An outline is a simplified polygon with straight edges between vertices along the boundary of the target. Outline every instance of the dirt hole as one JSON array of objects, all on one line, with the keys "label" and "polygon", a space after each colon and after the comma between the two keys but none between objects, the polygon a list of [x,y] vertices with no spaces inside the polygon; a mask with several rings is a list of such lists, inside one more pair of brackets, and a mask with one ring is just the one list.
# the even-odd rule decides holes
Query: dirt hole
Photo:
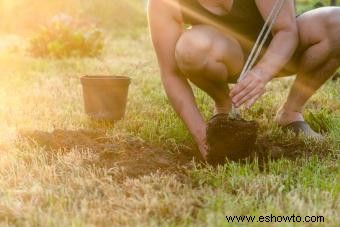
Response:
[{"label": "dirt hole", "polygon": [[189,165],[194,156],[190,148],[186,147],[180,148],[181,152],[172,152],[168,150],[163,146],[156,146],[148,144],[140,138],[127,135],[123,135],[107,136],[105,131],[94,131],[80,130],[76,131],[64,130],[56,130],[52,132],[34,131],[24,131],[20,133],[20,138],[24,138],[30,142],[42,147],[50,154],[63,153],[68,153],[73,149],[84,150],[89,150],[95,153],[95,158],[91,160],[86,160],[86,164],[96,165],[110,169],[114,169],[121,172],[125,175],[131,177],[136,177],[153,173],[158,171],[166,173],[183,173],[184,166]]},{"label": "dirt hole", "polygon": [[[47,154],[53,158],[53,154],[68,153],[75,149],[82,151],[90,151],[94,153],[94,158],[90,160],[84,160],[85,164],[95,165],[109,169],[114,169],[123,174],[121,176],[137,177],[157,172],[169,173],[181,175],[185,174],[185,168],[191,165],[193,159],[198,160],[197,155],[198,151],[189,147],[184,146],[180,146],[176,152],[172,152],[164,145],[151,145],[140,138],[129,135],[123,134],[108,136],[105,130],[99,130],[95,131],[87,130],[79,130],[75,131],[67,130],[55,130],[51,132],[35,131],[24,131],[19,134],[19,138],[24,139],[30,143],[43,147]],[[295,159],[302,156],[308,156],[313,155],[323,156],[331,151],[330,145],[326,141],[322,143],[315,142],[307,143],[302,139],[298,138],[280,137],[273,137],[259,134],[256,141],[253,146],[249,146],[256,138],[253,129],[257,132],[258,128],[257,122],[249,125],[249,122],[235,121],[235,122],[225,119],[223,123],[214,125],[219,131],[217,133],[209,132],[209,138],[210,142],[216,142],[216,153],[211,153],[209,157],[217,163],[222,163],[226,160],[223,157],[224,153],[217,149],[225,148],[225,140],[219,140],[218,137],[227,135],[236,134],[238,139],[231,142],[233,149],[228,149],[235,159],[246,157],[250,156],[250,160],[256,156],[264,163],[270,160],[274,160],[282,158]],[[240,133],[233,131],[232,128],[234,123],[239,127],[245,127],[245,130]]]}]

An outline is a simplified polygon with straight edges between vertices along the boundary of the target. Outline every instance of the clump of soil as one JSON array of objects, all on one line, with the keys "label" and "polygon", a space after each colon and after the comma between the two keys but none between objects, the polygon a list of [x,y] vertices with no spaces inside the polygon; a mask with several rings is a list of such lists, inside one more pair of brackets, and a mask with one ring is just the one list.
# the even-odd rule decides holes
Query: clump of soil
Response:
[{"label": "clump of soil", "polygon": [[84,164],[93,165],[109,169],[114,176],[129,177],[136,177],[146,175],[157,172],[178,173],[179,176],[184,173],[184,166],[188,165],[193,158],[193,152],[187,147],[182,146],[181,151],[173,152],[166,149],[166,147],[161,145],[152,145],[148,144],[140,138],[129,135],[121,134],[120,135],[108,136],[105,131],[91,131],[81,130],[77,131],[61,130],[56,130],[51,132],[35,131],[30,131],[22,132],[19,136],[35,144],[44,147],[47,152],[52,155],[58,153],[65,154],[71,152],[75,149],[78,151],[90,151],[95,155],[89,160],[84,160]]},{"label": "clump of soil", "polygon": [[208,157],[208,162],[213,165],[224,164],[226,159],[233,161],[238,161],[246,158],[250,156],[256,140],[259,126],[257,122],[253,121],[246,121],[242,119],[238,118],[231,118],[226,114],[217,114],[208,122],[207,133]]}]

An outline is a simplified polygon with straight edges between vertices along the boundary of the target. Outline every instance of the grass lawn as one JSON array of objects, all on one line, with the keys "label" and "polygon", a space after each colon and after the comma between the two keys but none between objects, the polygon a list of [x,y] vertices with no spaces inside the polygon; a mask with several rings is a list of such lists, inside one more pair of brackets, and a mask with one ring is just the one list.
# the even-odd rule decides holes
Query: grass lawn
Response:
[{"label": "grass lawn", "polygon": [[[260,124],[260,138],[272,141],[274,145],[267,148],[267,152],[274,152],[283,143],[292,155],[263,163],[259,160],[246,164],[228,163],[215,169],[202,165],[191,158],[191,154],[197,152],[195,146],[183,125],[176,116],[168,102],[162,87],[156,62],[146,29],[145,34],[135,37],[110,37],[102,59],[68,59],[64,60],[36,59],[24,54],[25,40],[7,36],[1,37],[0,59],[0,226],[106,226],[119,225],[142,226],[237,226],[241,223],[228,223],[225,215],[277,215],[324,216],[324,223],[316,223],[315,226],[336,226],[340,223],[339,172],[340,126],[340,80],[328,82],[308,103],[305,116],[314,128],[325,131],[327,139],[321,144],[296,138],[281,131],[272,121],[276,110],[286,97],[292,78],[274,80],[268,87],[268,93],[250,110],[242,113],[246,119],[256,119]],[[132,76],[126,118],[114,125],[90,121],[84,113],[81,86],[78,77],[83,74],[102,74],[107,73]],[[207,120],[212,114],[213,102],[204,94],[195,88],[198,103]],[[64,144],[52,144],[51,133],[56,130]],[[299,225],[296,223],[283,223],[282,226]],[[254,223],[255,227],[264,223]],[[308,226],[312,223],[299,223]]]}]

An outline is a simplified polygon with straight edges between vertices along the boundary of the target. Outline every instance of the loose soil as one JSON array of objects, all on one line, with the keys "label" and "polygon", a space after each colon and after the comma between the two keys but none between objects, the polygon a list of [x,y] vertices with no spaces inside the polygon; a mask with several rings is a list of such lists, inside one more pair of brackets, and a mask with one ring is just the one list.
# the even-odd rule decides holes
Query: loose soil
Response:
[{"label": "loose soil", "polygon": [[[137,177],[151,174],[157,172],[175,174],[180,177],[185,175],[185,168],[190,166],[193,159],[197,159],[198,150],[183,146],[175,147],[179,151],[174,152],[170,151],[165,145],[159,145],[149,144],[140,138],[125,134],[113,135],[107,135],[106,130],[80,130],[76,131],[64,130],[55,130],[51,132],[35,131],[24,131],[19,134],[19,140],[23,139],[33,145],[43,147],[47,154],[52,159],[57,155],[63,155],[75,150],[79,152],[91,152],[94,158],[83,160],[84,165],[93,165],[111,170],[113,175],[123,177]],[[274,159],[284,158],[293,159],[303,156],[309,156],[313,154],[322,156],[331,150],[327,142],[317,143],[317,142],[306,144],[303,139],[295,138],[270,138],[264,135],[259,135],[256,141],[256,136],[258,129],[258,124],[255,122],[248,122],[241,120],[232,120],[222,117],[214,118],[209,122],[208,133],[208,141],[211,145],[210,153],[209,157],[212,163],[225,163],[223,157],[227,154],[229,159],[238,160],[245,157],[258,157],[262,164]],[[230,148],[226,148],[225,144],[229,144]],[[219,131],[214,132],[215,128]],[[222,148],[228,151],[222,151]],[[216,141],[216,145],[212,144]]]},{"label": "loose soil", "polygon": [[246,121],[240,118],[231,118],[226,114],[218,114],[213,117],[208,123],[207,132],[208,158],[208,162],[213,165],[223,164],[227,158],[232,161],[238,161],[246,158],[250,156],[252,152],[257,136],[259,126],[257,122],[253,121]]},{"label": "loose soil", "polygon": [[32,143],[45,148],[49,154],[66,153],[70,152],[74,149],[82,151],[90,151],[94,153],[94,158],[90,160],[84,160],[84,164],[94,165],[110,169],[116,174],[120,172],[122,176],[136,177],[150,174],[158,171],[168,173],[168,172],[182,174],[184,167],[190,163],[194,156],[190,148],[186,147],[181,148],[181,152],[172,152],[168,150],[160,145],[150,145],[141,139],[127,135],[123,135],[107,136],[105,131],[91,131],[81,130],[77,131],[61,130],[56,130],[52,132],[32,131],[21,132],[19,137],[27,139]]}]

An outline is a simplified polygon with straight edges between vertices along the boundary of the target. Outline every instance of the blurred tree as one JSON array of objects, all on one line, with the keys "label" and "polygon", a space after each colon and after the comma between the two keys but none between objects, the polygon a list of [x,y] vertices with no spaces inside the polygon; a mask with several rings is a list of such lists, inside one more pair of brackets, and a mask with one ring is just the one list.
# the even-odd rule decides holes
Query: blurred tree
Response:
[{"label": "blurred tree", "polygon": [[334,6],[338,3],[337,2],[336,0],[331,0],[331,5]]}]

